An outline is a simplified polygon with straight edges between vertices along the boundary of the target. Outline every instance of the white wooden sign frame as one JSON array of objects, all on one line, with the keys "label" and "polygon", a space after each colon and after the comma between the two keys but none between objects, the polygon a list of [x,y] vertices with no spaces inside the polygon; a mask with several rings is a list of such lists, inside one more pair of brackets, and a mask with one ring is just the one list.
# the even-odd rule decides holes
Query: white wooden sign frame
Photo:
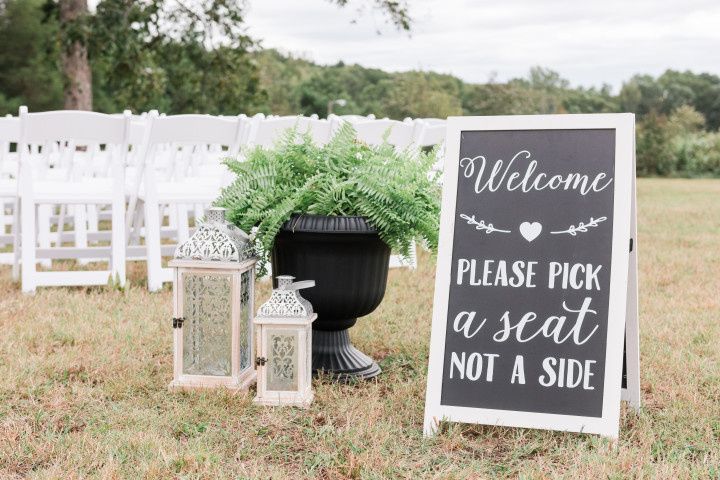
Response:
[{"label": "white wooden sign frame", "polygon": [[[638,252],[637,231],[636,179],[634,174],[632,180],[631,230],[632,243],[629,254],[626,326],[626,356],[627,362],[626,366],[627,386],[621,390],[621,398],[626,401],[634,410],[639,411],[641,404],[639,369],[639,321],[638,288],[638,265],[637,256]],[[635,172],[636,163],[635,152],[635,143],[633,143],[633,172]],[[633,141],[635,136],[633,131]]]},{"label": "white wooden sign frame", "polygon": [[[581,114],[577,115],[550,115],[471,117],[450,117],[447,124],[439,250],[438,255],[424,421],[424,434],[429,435],[436,433],[439,421],[447,421],[592,433],[614,438],[618,438],[623,354],[623,339],[627,317],[632,335],[628,340],[628,386],[626,397],[639,406],[639,381],[637,357],[637,315],[628,315],[633,309],[637,313],[637,286],[631,287],[627,280],[637,281],[630,258],[629,245],[635,223],[631,221],[635,211],[634,188],[634,114]],[[442,405],[441,401],[451,269],[456,211],[460,144],[462,131],[555,130],[616,129],[612,251],[609,302],[602,417],[590,417]]]}]

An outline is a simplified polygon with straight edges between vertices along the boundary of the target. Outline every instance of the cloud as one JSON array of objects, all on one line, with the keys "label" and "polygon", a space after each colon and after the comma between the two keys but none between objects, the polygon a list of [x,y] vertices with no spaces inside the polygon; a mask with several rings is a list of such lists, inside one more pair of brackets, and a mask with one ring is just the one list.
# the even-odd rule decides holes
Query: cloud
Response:
[{"label": "cloud", "polygon": [[608,83],[617,87],[635,73],[657,74],[669,68],[720,73],[720,3],[715,0],[608,0],[604,1],[550,0],[510,0],[491,2],[484,0],[410,0],[409,5],[416,21],[411,35],[396,31],[381,13],[366,8],[358,14],[356,1],[343,10],[324,0],[251,0],[246,18],[250,35],[263,40],[263,46],[301,53],[318,62],[330,64],[340,60],[393,71],[421,68],[454,74],[467,81],[484,82],[495,72],[500,80],[526,74],[531,66],[540,65],[557,70],[574,84],[589,86]]}]

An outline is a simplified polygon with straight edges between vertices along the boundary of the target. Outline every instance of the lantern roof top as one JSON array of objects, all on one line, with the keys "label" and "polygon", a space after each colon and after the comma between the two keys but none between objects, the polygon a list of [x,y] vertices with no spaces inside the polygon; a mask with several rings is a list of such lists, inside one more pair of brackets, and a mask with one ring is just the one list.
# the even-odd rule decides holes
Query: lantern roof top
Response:
[{"label": "lantern roof top", "polygon": [[256,319],[285,317],[304,318],[310,321],[314,320],[315,315],[312,306],[309,301],[300,295],[299,290],[315,286],[315,280],[310,280],[293,282],[295,277],[288,275],[281,275],[276,277],[278,282],[278,288],[274,289],[269,300],[260,306]]},{"label": "lantern roof top", "polygon": [[226,208],[213,207],[206,210],[205,220],[188,240],[178,246],[175,251],[174,258],[178,260],[187,260],[233,262],[242,262],[253,257],[253,250],[250,237],[240,229],[226,220]]}]

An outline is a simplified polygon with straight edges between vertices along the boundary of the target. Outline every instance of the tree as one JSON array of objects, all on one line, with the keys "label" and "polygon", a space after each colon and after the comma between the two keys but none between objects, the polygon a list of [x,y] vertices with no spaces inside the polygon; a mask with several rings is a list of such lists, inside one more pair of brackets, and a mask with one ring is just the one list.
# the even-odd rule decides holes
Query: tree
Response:
[{"label": "tree", "polygon": [[36,110],[42,110],[62,108],[62,79],[57,67],[58,52],[54,41],[58,24],[51,19],[46,19],[41,8],[44,0],[0,0],[0,114],[11,113],[16,115],[19,106],[25,104]]},{"label": "tree", "polygon": [[720,126],[720,77],[710,74],[695,74],[689,71],[683,72],[668,70],[656,79],[648,75],[637,75],[624,84],[619,95],[619,101],[621,108],[625,111],[632,111],[642,117],[653,112],[667,116],[682,106],[690,106],[705,116],[707,129],[716,131]]},{"label": "tree", "polygon": [[650,112],[646,117],[643,122],[638,125],[637,132],[637,173],[642,176],[667,175],[671,173],[676,169],[675,160],[671,147],[672,135],[668,123],[667,118],[654,112]]},{"label": "tree", "polygon": [[399,119],[410,117],[426,118],[431,117],[445,118],[449,116],[462,115],[462,107],[460,97],[461,82],[456,78],[451,76],[425,72],[414,71],[395,75],[392,79],[386,94],[381,115]]},{"label": "tree", "polygon": [[92,110],[92,75],[88,57],[87,43],[88,39],[88,9],[86,0],[59,0],[58,8],[60,25],[61,48],[60,53],[62,69],[64,77],[64,105],[66,109],[81,110]]},{"label": "tree", "polygon": [[[160,106],[164,91],[175,95],[170,98],[179,98],[179,111],[191,111],[207,104],[203,100],[216,101],[204,110],[210,113],[247,106],[262,96],[257,85],[257,73],[245,54],[256,44],[244,32],[244,2],[239,0],[149,0],[142,2],[130,0],[105,0],[100,3],[94,19],[88,20],[87,0],[58,0],[62,65],[66,79],[65,100],[66,108],[92,109],[92,79],[88,50],[89,44],[93,43],[98,66],[112,94],[130,105],[146,106],[152,104]],[[374,6],[387,14],[390,21],[400,29],[409,30],[411,22],[405,0],[375,0]],[[190,85],[178,83],[177,74],[187,74],[190,68]],[[342,7],[347,6],[350,0],[327,0]],[[112,96],[105,95],[102,101],[107,107],[112,104]],[[170,72],[175,65],[181,67],[178,72]]]},{"label": "tree", "polygon": [[562,108],[568,113],[607,113],[619,111],[619,106],[608,85],[605,85],[599,89],[592,88],[586,89],[582,88],[572,89],[566,92],[562,101]]}]

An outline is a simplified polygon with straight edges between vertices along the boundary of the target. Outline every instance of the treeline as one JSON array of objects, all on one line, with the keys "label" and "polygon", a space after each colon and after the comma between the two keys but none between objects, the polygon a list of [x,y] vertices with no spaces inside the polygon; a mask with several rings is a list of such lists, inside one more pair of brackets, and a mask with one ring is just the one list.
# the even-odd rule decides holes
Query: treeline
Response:
[{"label": "treeline", "polygon": [[720,176],[720,76],[668,70],[657,78],[640,74],[625,82],[619,92],[613,93],[609,86],[597,88],[576,88],[554,71],[533,67],[525,78],[471,85],[451,75],[419,71],[395,73],[354,65],[323,66],[273,50],[261,50],[256,42],[231,26],[242,23],[240,10],[227,26],[226,42],[214,45],[193,26],[192,19],[162,16],[164,3],[158,1],[103,0],[95,13],[76,27],[78,31],[61,34],[55,4],[52,0],[0,0],[0,114],[15,113],[22,103],[34,111],[63,108],[63,78],[58,63],[62,40],[79,34],[87,44],[93,77],[93,104],[96,111],[117,112],[129,108],[137,112],[157,109],[170,114],[187,113],[234,114],[241,113],[306,114],[326,115],[329,101],[345,99],[345,106],[334,105],[335,114],[371,114],[392,118],[514,114],[632,112],[638,115],[637,153],[639,175]]},{"label": "treeline", "polygon": [[374,114],[379,117],[401,118],[410,117],[445,117],[453,115],[485,115],[631,112],[637,113],[637,171],[642,176],[720,176],[720,76],[668,70],[657,78],[647,75],[638,75],[625,82],[618,94],[613,94],[609,86],[598,88],[573,87],[556,72],[538,67],[531,68],[528,76],[501,83],[470,84],[450,75],[419,71],[395,73],[353,65],[321,66],[271,50],[265,50],[253,54],[266,98],[266,111],[281,114],[323,114],[330,100],[343,99],[348,103],[344,107],[334,106],[335,113]]}]

